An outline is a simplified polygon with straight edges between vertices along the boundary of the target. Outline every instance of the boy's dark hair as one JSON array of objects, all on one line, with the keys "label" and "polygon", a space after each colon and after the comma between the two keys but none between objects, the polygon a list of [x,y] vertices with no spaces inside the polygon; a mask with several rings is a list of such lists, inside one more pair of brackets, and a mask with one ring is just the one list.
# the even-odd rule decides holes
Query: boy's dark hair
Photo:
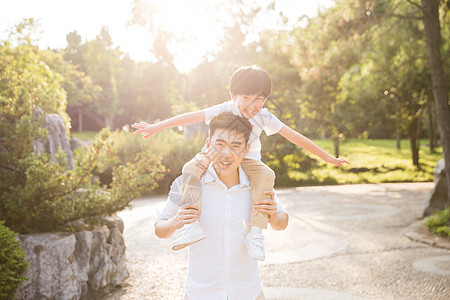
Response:
[{"label": "boy's dark hair", "polygon": [[257,65],[252,65],[250,66],[242,66],[237,69],[231,76],[229,83],[229,88],[231,93],[235,95],[261,95],[267,98],[271,94],[272,88],[272,83],[270,78],[267,72],[261,67]]},{"label": "boy's dark hair", "polygon": [[234,131],[238,133],[243,133],[246,144],[248,144],[249,138],[252,130],[252,126],[250,122],[246,119],[228,112],[220,114],[212,119],[209,125],[209,136],[211,137],[217,129],[222,129]]}]

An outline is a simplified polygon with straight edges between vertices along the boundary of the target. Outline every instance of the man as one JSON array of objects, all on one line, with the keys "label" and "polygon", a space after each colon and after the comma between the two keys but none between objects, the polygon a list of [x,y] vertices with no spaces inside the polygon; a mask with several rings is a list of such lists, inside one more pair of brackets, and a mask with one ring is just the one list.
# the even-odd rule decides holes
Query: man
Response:
[{"label": "man", "polygon": [[[155,234],[160,238],[169,238],[177,229],[190,227],[185,225],[200,220],[200,224],[206,236],[203,240],[190,246],[187,281],[185,286],[186,298],[194,300],[201,299],[264,299],[259,274],[257,262],[249,256],[244,241],[249,229],[248,227],[252,205],[250,182],[239,165],[249,151],[248,141],[252,127],[248,120],[239,116],[225,113],[212,119],[209,129],[209,138],[205,141],[211,159],[211,163],[201,181],[201,210],[196,206],[179,207],[179,201],[181,197],[181,179],[177,179],[172,185],[170,194],[155,224]],[[274,192],[268,191],[269,198],[257,203],[255,207],[258,211],[268,214],[271,227],[276,230],[284,230],[288,223],[288,216],[278,201],[274,199]]]}]

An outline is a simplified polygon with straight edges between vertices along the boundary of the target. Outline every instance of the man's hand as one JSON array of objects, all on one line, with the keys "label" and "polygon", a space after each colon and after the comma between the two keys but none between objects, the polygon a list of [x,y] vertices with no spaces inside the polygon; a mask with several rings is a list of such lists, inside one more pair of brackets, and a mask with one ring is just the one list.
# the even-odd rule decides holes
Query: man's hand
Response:
[{"label": "man's hand", "polygon": [[142,122],[132,124],[131,127],[139,130],[134,131],[133,134],[142,133],[146,133],[143,137],[143,138],[147,138],[157,133],[161,130],[157,124],[150,124],[146,122],[142,121]]},{"label": "man's hand", "polygon": [[331,157],[329,161],[328,162],[337,166],[343,166],[345,164],[349,165],[351,163],[347,162],[344,158],[337,158]]},{"label": "man's hand", "polygon": [[201,213],[198,207],[199,206],[191,205],[189,206],[181,207],[175,216],[171,218],[171,221],[175,229],[179,229],[183,227],[184,225],[192,223],[200,219],[200,215]]},{"label": "man's hand", "polygon": [[274,200],[274,191],[267,191],[263,193],[268,196],[270,196],[269,197],[255,203],[255,209],[258,211],[269,215],[269,220],[273,219],[275,217],[276,213],[276,204]]}]

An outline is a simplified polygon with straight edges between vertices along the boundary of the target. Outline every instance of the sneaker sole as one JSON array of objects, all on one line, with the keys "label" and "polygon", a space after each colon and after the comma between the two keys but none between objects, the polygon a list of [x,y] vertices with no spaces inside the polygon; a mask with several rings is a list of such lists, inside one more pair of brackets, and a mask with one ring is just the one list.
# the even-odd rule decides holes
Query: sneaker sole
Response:
[{"label": "sneaker sole", "polygon": [[175,251],[181,250],[182,249],[186,247],[196,243],[206,238],[206,237],[207,236],[203,237],[195,241],[189,243],[178,245],[172,246],[172,250]]}]

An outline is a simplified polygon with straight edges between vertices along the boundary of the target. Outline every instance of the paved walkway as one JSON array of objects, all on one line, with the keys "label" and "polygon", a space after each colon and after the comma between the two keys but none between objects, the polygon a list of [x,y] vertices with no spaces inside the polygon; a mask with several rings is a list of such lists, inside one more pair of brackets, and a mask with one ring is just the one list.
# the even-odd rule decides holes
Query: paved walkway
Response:
[{"label": "paved walkway", "polygon": [[[266,299],[450,299],[450,241],[443,239],[435,240],[420,224],[425,197],[434,183],[407,183],[403,184],[378,184],[291,188],[278,191],[280,199],[290,215],[290,224],[284,232],[277,232],[270,229],[265,231],[266,261],[260,264],[260,271]],[[127,264],[130,276],[119,289],[104,299],[183,299],[183,289],[187,268],[187,251],[173,252],[169,250],[170,240],[157,240],[153,232],[155,209],[163,203],[165,197],[134,200],[132,209],[119,213],[125,223],[124,235],[127,248]],[[429,245],[433,243],[440,247]]]}]

